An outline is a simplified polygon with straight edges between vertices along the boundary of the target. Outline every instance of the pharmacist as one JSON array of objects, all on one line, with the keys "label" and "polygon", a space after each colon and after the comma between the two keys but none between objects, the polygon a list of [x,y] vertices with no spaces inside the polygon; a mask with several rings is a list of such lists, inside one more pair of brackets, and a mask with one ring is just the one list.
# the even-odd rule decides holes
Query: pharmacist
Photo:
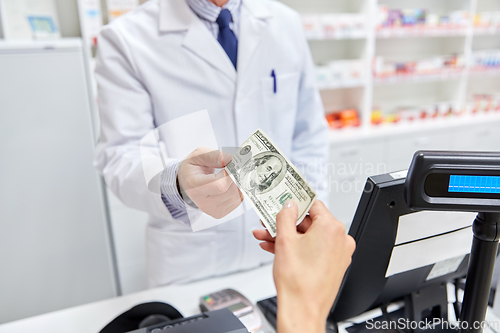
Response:
[{"label": "pharmacist", "polygon": [[[185,282],[252,268],[272,260],[272,255],[261,250],[251,231],[260,227],[260,220],[252,209],[228,222],[197,232],[192,231],[186,213],[185,202],[218,220],[240,206],[241,194],[228,177],[215,171],[223,166],[218,153],[201,147],[191,154],[192,159],[166,158],[164,171],[156,179],[159,192],[150,191],[144,177],[140,148],[141,139],[157,127],[204,109],[208,110],[209,121],[206,126],[212,126],[218,147],[237,147],[258,128],[262,128],[303,173],[317,191],[319,200],[327,201],[325,168],[328,152],[327,127],[319,94],[315,84],[313,65],[299,15],[279,2],[266,0],[150,0],[135,10],[117,19],[103,29],[99,38],[96,70],[101,124],[101,132],[94,163],[103,175],[108,186],[126,205],[150,213],[146,234],[148,275],[151,286]],[[199,134],[187,126],[176,130],[183,135],[163,141],[167,151],[175,150],[175,145]],[[217,186],[206,185],[201,193],[186,194],[187,187],[193,188],[208,183],[206,179],[218,179]]]}]

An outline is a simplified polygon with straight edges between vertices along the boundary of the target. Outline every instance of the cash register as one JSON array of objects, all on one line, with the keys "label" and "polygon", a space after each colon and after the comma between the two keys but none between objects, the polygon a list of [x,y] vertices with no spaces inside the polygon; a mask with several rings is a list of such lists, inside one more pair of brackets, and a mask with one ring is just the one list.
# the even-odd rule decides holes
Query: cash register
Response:
[{"label": "cash register", "polygon": [[[448,321],[448,302],[446,284],[467,277],[464,300],[461,305],[457,299],[454,305],[455,316],[463,321],[484,320],[492,274],[500,233],[500,153],[417,151],[414,156],[409,171],[391,173],[368,177],[349,232],[357,244],[352,260],[330,314],[327,325],[334,325],[372,309],[380,308],[385,320],[391,319],[386,308],[388,304],[398,300],[405,306],[398,312],[397,317],[414,321],[429,320]],[[422,233],[420,239],[400,239],[403,227],[419,221],[418,215],[425,211],[442,211],[423,215],[424,223],[435,214],[434,233],[425,234],[428,230],[415,229]],[[448,245],[458,251],[433,263],[421,259],[428,251],[438,247],[442,241],[441,249]],[[276,324],[277,303],[275,296],[257,303],[270,323]],[[457,214],[456,220],[467,218],[470,222],[447,223],[440,213],[444,211],[464,212]],[[480,212],[474,221],[474,215],[465,212]],[[478,331],[464,328],[463,332]],[[413,332],[423,331],[416,327]],[[439,258],[441,253],[434,253]],[[471,243],[473,251],[470,255]]]}]

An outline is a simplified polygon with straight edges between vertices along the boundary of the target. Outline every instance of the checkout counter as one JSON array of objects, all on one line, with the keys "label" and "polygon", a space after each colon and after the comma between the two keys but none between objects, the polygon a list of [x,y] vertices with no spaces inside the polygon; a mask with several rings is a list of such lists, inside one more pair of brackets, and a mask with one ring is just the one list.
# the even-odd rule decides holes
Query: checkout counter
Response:
[{"label": "checkout counter", "polygon": [[[58,311],[0,325],[0,333],[30,333],[35,332],[39,333],[46,332],[89,333],[98,332],[114,318],[138,304],[147,302],[158,301],[170,304],[180,311],[185,318],[200,313],[199,304],[199,298],[210,293],[229,288],[239,291],[255,305],[257,301],[276,295],[272,274],[272,265],[266,265],[259,268],[226,276],[214,278],[182,285],[174,285],[146,290],[141,292],[84,305]],[[269,327],[266,333],[275,331]]]},{"label": "checkout counter", "polygon": [[[409,171],[373,176],[368,179],[349,233],[356,240],[357,246],[352,262],[347,272],[329,318],[339,333],[363,333],[369,331],[367,324],[369,319],[380,321],[407,319],[418,322],[431,318],[455,323],[459,312],[461,322],[471,323],[486,320],[485,327],[461,330],[460,333],[499,333],[500,321],[487,306],[491,279],[498,246],[500,219],[500,179],[499,175],[500,157],[497,153],[465,153],[417,152]],[[256,269],[188,284],[167,286],[0,325],[0,333],[15,332],[98,332],[114,318],[138,304],[156,301],[169,303],[187,317],[199,314],[200,301],[211,299],[207,295],[228,288],[237,290],[253,304],[276,294],[272,276],[272,264]],[[467,273],[464,296],[455,288]],[[262,316],[263,326],[258,332],[275,332]],[[475,220],[469,215],[462,215],[467,212],[479,212]],[[148,329],[147,332],[168,331],[164,329]],[[182,332],[192,332],[184,326]],[[461,215],[450,215],[462,211]],[[256,305],[255,312],[261,314]],[[425,332],[421,329],[412,332]]]},{"label": "checkout counter", "polygon": [[[266,265],[259,268],[222,277],[218,277],[183,285],[175,285],[156,288],[124,296],[75,307],[0,325],[0,333],[36,333],[55,332],[80,333],[98,332],[114,318],[137,304],[154,301],[166,302],[174,306],[186,317],[200,313],[199,306],[199,298],[208,293],[228,288],[238,290],[254,304],[258,301],[275,295],[276,293],[272,277],[272,265]],[[378,317],[382,314],[378,308],[367,312],[348,321],[339,324],[339,333],[347,333],[347,328],[355,323],[363,322],[370,318]],[[489,307],[486,318],[487,322],[497,322],[500,326],[500,320]],[[485,333],[497,333],[498,327],[485,328]],[[269,325],[265,325],[264,333],[274,333],[274,329]],[[392,310],[401,305],[395,304],[388,310]],[[452,292],[449,297],[454,297]]]}]

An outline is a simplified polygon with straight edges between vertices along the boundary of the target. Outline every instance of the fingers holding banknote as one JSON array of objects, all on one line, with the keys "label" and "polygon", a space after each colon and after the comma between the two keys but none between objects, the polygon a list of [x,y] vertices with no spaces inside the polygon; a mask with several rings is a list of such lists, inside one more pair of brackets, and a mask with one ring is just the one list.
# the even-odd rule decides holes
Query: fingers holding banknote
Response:
[{"label": "fingers holding banknote", "polygon": [[[298,214],[297,205],[289,200],[277,217],[277,235],[274,243],[266,241],[261,245],[264,249],[275,253],[273,273],[278,296],[278,331],[289,332],[324,332],[324,327],[327,316],[337,294],[344,275],[351,262],[351,258],[355,248],[355,243],[352,237],[346,235],[344,225],[333,217],[321,201],[316,201],[309,210],[310,227],[303,233],[298,232],[295,224]],[[297,310],[296,304],[304,305]],[[302,309],[307,309],[305,314]]]},{"label": "fingers holding banknote", "polygon": [[180,165],[178,171],[178,178],[179,186],[183,197],[186,201],[186,196],[203,212],[217,219],[221,218],[227,215],[239,206],[243,200],[243,195],[224,169],[215,174],[216,169],[224,168],[227,163],[231,160],[230,154],[208,148],[200,147],[191,153]]},{"label": "fingers holding banknote", "polygon": [[[255,229],[257,230],[253,230],[253,234],[256,239],[267,243],[272,243],[274,244],[276,239],[272,237],[270,233],[265,229]],[[298,234],[303,234],[308,230],[312,223],[312,219],[308,214],[300,224],[296,226],[296,230]],[[275,249],[270,244],[268,245],[264,245],[264,243],[261,243],[261,248],[262,246],[265,250],[274,254],[274,251],[268,251],[268,249]],[[261,223],[265,228],[265,226],[261,221]]]}]

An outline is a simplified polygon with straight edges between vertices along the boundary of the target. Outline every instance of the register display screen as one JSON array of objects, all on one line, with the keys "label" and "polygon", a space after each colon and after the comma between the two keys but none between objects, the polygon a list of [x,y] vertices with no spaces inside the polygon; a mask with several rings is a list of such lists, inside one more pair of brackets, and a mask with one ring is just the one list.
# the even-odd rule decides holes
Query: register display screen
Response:
[{"label": "register display screen", "polygon": [[463,198],[492,199],[500,199],[500,177],[496,171],[496,174],[488,175],[464,175],[466,174],[459,175],[452,173],[432,173],[426,178],[425,185],[425,191],[428,196],[433,197]]},{"label": "register display screen", "polygon": [[450,175],[450,178],[448,188],[448,192],[455,193],[493,193],[500,194],[500,177],[494,176],[479,176],[457,175]]}]

